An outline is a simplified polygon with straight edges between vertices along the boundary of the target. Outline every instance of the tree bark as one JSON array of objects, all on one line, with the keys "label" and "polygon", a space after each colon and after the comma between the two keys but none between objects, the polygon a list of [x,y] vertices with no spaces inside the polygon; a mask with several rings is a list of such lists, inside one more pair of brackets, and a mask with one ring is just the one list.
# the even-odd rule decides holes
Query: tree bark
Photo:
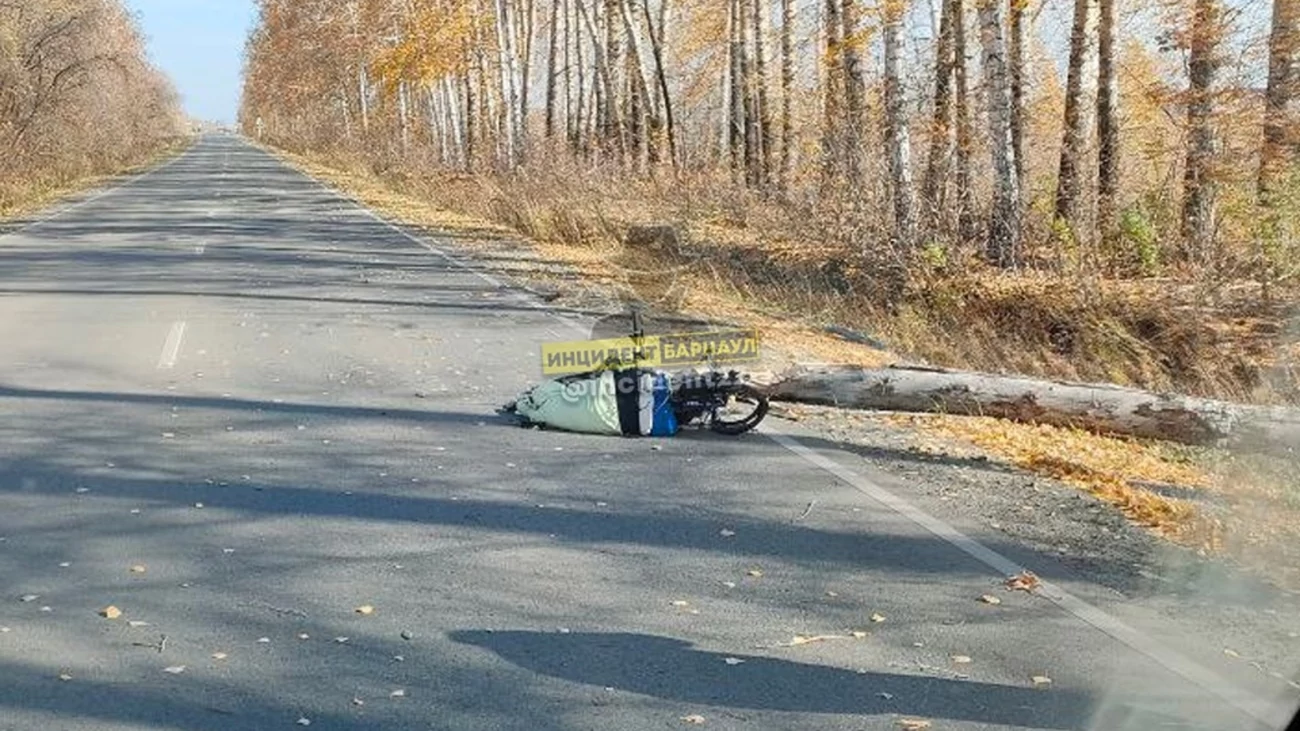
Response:
[{"label": "tree bark", "polygon": [[1009,41],[1008,55],[1009,77],[1011,88],[1011,131],[1016,167],[1016,176],[1023,186],[1025,179],[1025,167],[1023,141],[1024,131],[1024,102],[1025,80],[1024,17],[1030,0],[1010,0],[1008,10],[1008,25]]},{"label": "tree bark", "polygon": [[845,113],[847,117],[844,123],[848,183],[856,192],[866,186],[864,162],[863,128],[866,122],[865,94],[866,90],[863,45],[860,35],[860,14],[857,0],[842,0],[841,17],[843,24],[843,59],[845,75]]},{"label": "tree bark", "polygon": [[592,41],[594,61],[596,68],[596,76],[599,82],[599,101],[597,105],[600,131],[606,145],[620,144],[622,135],[622,125],[617,110],[613,76],[610,66],[610,56],[607,48],[602,42],[592,19],[583,2],[577,3],[584,24]]},{"label": "tree bark", "polygon": [[994,174],[994,194],[985,256],[993,263],[1004,268],[1013,268],[1019,264],[1020,214],[1020,190],[1011,131],[1011,97],[1006,65],[999,0],[980,0],[979,11],[984,74],[988,100],[989,145]]},{"label": "tree bark", "polygon": [[843,27],[840,11],[840,0],[826,0],[823,27],[825,50],[825,77],[823,88],[822,156],[823,160],[823,186],[829,186],[837,180],[843,169],[842,161],[847,152],[845,148],[843,132],[845,124],[843,109],[845,90]]},{"label": "tree bark", "polygon": [[548,60],[546,74],[545,118],[545,135],[548,141],[554,138],[556,123],[556,111],[558,45],[559,35],[558,31],[561,17],[561,0],[552,0],[549,34]]},{"label": "tree bark", "polygon": [[1223,9],[1218,0],[1195,0],[1190,37],[1187,118],[1188,133],[1185,162],[1182,219],[1182,258],[1189,261],[1205,262],[1209,259],[1215,231],[1217,187],[1213,170],[1216,156],[1216,137],[1213,120],[1215,84],[1222,61],[1220,48],[1223,35]]},{"label": "tree bark", "polygon": [[[630,4],[633,0],[623,0],[619,5],[630,52],[630,61],[634,95],[640,100],[637,121],[652,161],[655,156],[654,151],[656,142],[653,137],[662,124],[655,116],[652,109],[648,66],[643,55],[640,37],[633,19]],[[639,162],[640,153],[637,149],[636,154]]]},{"label": "tree bark", "polygon": [[660,21],[658,29],[653,21],[648,2],[642,5],[654,60],[656,81],[666,123],[666,132],[671,164],[676,169],[679,164],[676,122],[673,103],[668,82],[663,53],[663,39],[667,31],[667,24],[669,0],[660,0]]},{"label": "tree bark", "polygon": [[782,105],[781,110],[781,153],[779,165],[779,186],[783,192],[788,190],[793,170],[793,160],[792,147],[794,132],[792,109],[792,97],[795,75],[793,47],[794,0],[781,0],[782,27],[780,36]]},{"label": "tree bark", "polygon": [[1084,122],[1082,111],[1083,72],[1088,48],[1088,21],[1090,9],[1090,0],[1075,0],[1068,62],[1063,131],[1058,170],[1058,179],[1054,209],[1056,217],[1067,224],[1071,233],[1076,235],[1077,217],[1076,209],[1080,183],[1079,178],[1080,159],[1084,145]]},{"label": "tree bark", "polygon": [[1097,123],[1098,144],[1097,161],[1098,180],[1097,227],[1102,238],[1110,236],[1116,224],[1119,177],[1119,139],[1118,108],[1119,102],[1116,72],[1115,45],[1116,0],[1099,0],[1098,50]]},{"label": "tree bark", "polygon": [[885,0],[883,29],[884,57],[884,92],[886,144],[888,152],[894,220],[895,243],[904,252],[910,252],[915,244],[915,229],[910,140],[905,94],[901,76],[902,30],[906,9],[906,0]]},{"label": "tree bark", "polygon": [[754,71],[753,84],[755,88],[754,105],[756,109],[757,146],[758,150],[756,163],[757,169],[756,179],[759,187],[765,187],[769,184],[772,174],[772,150],[773,146],[772,123],[769,96],[767,66],[769,23],[767,10],[768,0],[753,0],[752,15],[752,25],[754,57]]},{"label": "tree bark", "polygon": [[952,147],[952,112],[953,80],[955,67],[954,50],[954,27],[960,7],[960,0],[942,0],[939,22],[939,33],[935,49],[933,111],[930,130],[929,147],[922,187],[922,197],[925,208],[926,227],[932,235],[940,233],[944,205],[946,184]]},{"label": "tree bark", "polygon": [[971,159],[973,152],[973,127],[971,118],[968,73],[966,31],[966,17],[964,0],[948,0],[954,7],[954,108],[956,135],[955,159],[958,206],[958,234],[962,242],[973,242],[978,235],[975,224]]},{"label": "tree bark", "polygon": [[502,103],[504,108],[504,162],[507,168],[513,168],[522,162],[523,101],[520,88],[519,53],[516,45],[518,38],[516,9],[511,0],[497,0],[497,32],[499,47]]},{"label": "tree bark", "polygon": [[734,180],[742,179],[745,159],[746,124],[744,83],[742,69],[743,41],[742,25],[740,16],[741,0],[730,0],[728,17],[729,39],[729,69],[730,91],[728,137],[731,165]]},{"label": "tree bark", "polygon": [[1020,422],[1086,429],[1104,433],[1201,445],[1215,445],[1291,456],[1300,441],[1300,410],[1242,405],[1180,395],[1160,394],[1118,386],[1074,383],[936,369],[893,367],[873,370],[850,367],[799,369],[781,375],[764,390],[775,400],[889,411],[991,416]]},{"label": "tree bark", "polygon": [[1295,165],[1300,156],[1300,0],[1274,0],[1269,46],[1269,69],[1266,94],[1266,112],[1263,134],[1263,145],[1258,179],[1259,199],[1263,205],[1271,207],[1276,204],[1275,194],[1287,177],[1295,172]]}]

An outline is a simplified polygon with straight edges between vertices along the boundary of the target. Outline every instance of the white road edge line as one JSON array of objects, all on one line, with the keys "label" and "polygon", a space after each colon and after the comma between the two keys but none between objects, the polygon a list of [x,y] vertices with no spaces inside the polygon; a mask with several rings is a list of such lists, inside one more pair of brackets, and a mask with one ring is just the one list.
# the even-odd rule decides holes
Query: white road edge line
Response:
[{"label": "white road edge line", "polygon": [[197,143],[196,141],[170,159],[142,172],[132,175],[113,184],[76,203],[62,207],[42,217],[29,222],[14,230],[0,234],[0,240],[19,235],[88,205],[109,195],[127,188],[173,165],[189,154]]},{"label": "white road edge line", "polygon": [[[1281,729],[1289,722],[1291,714],[1278,703],[1274,703],[1237,686],[1214,672],[1051,583],[1044,581],[1041,585],[1041,594],[1071,615],[1136,651],[1265,725]],[[799,442],[795,437],[764,428],[761,433],[811,464],[843,480],[864,494],[891,509],[987,566],[1003,578],[1025,570],[1010,559],[967,536],[946,522],[932,516],[901,497]],[[497,278],[472,268],[431,244],[383,217],[355,198],[309,174],[299,170],[305,176],[340,198],[358,207],[369,217],[461,269],[474,274],[495,287],[506,288]],[[530,301],[530,307],[549,314],[572,329],[589,334],[589,330],[569,319],[552,312],[544,303]],[[278,158],[266,150],[261,150],[266,154]]]},{"label": "white road edge line", "polygon": [[164,343],[157,367],[161,370],[168,370],[175,367],[183,340],[187,325],[186,321],[176,321],[172,326]]},{"label": "white road edge line", "polygon": [[[1290,713],[1277,704],[1236,686],[1216,673],[1050,582],[1043,581],[1038,594],[1050,600],[1064,611],[1150,659],[1258,721],[1275,728],[1282,728],[1290,719]],[[806,461],[844,481],[868,497],[894,511],[1005,577],[1020,573],[1025,569],[1015,562],[964,534],[950,524],[925,512],[902,497],[800,442],[795,437],[766,426],[762,431],[766,436]]]}]

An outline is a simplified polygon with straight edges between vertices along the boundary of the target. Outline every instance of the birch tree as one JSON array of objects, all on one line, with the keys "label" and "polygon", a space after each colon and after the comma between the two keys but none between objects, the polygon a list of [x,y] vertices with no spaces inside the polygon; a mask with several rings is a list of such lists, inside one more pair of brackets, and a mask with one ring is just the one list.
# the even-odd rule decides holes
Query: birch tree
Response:
[{"label": "birch tree", "polygon": [[884,75],[886,148],[888,152],[896,242],[904,251],[912,249],[915,242],[915,230],[910,141],[901,65],[903,25],[907,7],[904,0],[884,0],[883,13]]},{"label": "birch tree", "polygon": [[992,262],[1006,269],[1018,265],[1020,234],[1020,190],[1011,129],[1011,94],[1006,64],[1000,8],[998,0],[979,0],[978,13],[980,22],[985,86],[987,90],[987,112],[989,132],[989,147],[992,160],[994,193],[987,239],[986,256]]}]

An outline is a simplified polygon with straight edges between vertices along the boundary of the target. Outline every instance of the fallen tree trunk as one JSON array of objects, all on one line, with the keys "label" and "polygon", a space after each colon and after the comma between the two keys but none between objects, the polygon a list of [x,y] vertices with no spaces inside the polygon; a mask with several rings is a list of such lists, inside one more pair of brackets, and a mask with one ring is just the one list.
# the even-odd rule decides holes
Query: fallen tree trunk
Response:
[{"label": "fallen tree trunk", "polygon": [[1251,406],[1173,394],[1161,394],[1118,386],[1048,381],[1021,377],[903,366],[875,369],[834,366],[796,369],[780,375],[764,389],[775,400],[875,410],[991,416],[1022,422],[1082,428],[1104,433],[1289,455],[1300,451],[1300,410],[1277,407]]}]

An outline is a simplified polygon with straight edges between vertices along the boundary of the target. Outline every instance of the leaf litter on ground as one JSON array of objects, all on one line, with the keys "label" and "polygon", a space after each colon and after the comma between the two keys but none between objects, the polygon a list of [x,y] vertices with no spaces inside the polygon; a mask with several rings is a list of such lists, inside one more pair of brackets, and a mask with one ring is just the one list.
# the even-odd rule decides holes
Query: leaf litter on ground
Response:
[{"label": "leaf litter on ground", "polygon": [[827,634],[820,634],[818,635],[796,635],[789,641],[766,645],[758,645],[757,647],[761,649],[783,648],[794,647],[810,644],[828,641],[850,639],[855,635]]},{"label": "leaf litter on ground", "polygon": [[1031,571],[1026,570],[1009,577],[1005,580],[1004,584],[1007,590],[1017,590],[1031,593],[1037,590],[1041,585],[1041,580]]}]

